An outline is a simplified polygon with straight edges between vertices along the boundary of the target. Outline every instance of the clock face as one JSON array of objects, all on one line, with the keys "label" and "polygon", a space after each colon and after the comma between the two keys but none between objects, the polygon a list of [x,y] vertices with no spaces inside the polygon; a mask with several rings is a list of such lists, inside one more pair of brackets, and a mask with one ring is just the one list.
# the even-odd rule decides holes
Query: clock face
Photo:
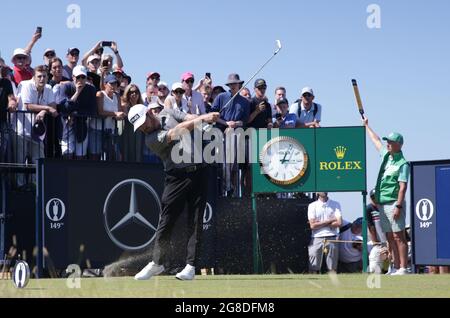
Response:
[{"label": "clock face", "polygon": [[275,184],[284,185],[289,185],[298,181],[306,172],[308,161],[308,157],[305,148],[298,141],[291,137],[281,136],[273,139],[266,143],[260,154],[260,164],[264,174]]}]

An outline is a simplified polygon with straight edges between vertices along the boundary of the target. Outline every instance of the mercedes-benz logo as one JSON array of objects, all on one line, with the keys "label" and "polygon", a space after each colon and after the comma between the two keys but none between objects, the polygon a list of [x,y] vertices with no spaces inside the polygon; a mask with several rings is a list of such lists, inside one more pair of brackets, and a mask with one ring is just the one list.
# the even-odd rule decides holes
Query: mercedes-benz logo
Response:
[{"label": "mercedes-benz logo", "polygon": [[[155,190],[147,183],[138,179],[129,179],[120,182],[111,189],[105,201],[103,213],[104,215],[104,222],[106,231],[111,240],[119,247],[125,250],[139,250],[148,246],[155,238],[157,225],[153,224],[140,213],[137,202],[136,186],[140,186],[147,190],[157,204],[157,211],[156,211],[159,221],[159,214],[161,210],[161,202]],[[138,224],[149,230],[154,232],[151,238],[143,244],[137,245],[131,245],[121,242],[114,233],[116,231],[126,226],[128,226],[132,223]],[[109,211],[112,209],[111,203],[114,195],[122,188],[127,186],[131,184],[131,190],[129,202],[129,207],[128,211],[119,221],[114,224],[110,224],[108,216]]]}]

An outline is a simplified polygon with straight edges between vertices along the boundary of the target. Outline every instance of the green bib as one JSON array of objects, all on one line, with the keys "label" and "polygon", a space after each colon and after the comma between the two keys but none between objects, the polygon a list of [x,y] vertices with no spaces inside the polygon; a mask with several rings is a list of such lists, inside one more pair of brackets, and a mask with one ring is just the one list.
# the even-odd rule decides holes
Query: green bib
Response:
[{"label": "green bib", "polygon": [[390,160],[390,153],[386,153],[383,159],[382,165],[381,165],[377,180],[376,189],[376,199],[378,203],[383,204],[390,203],[398,199],[399,185],[398,180],[400,169],[403,165],[408,163],[404,157],[402,152],[394,154],[392,160]]}]

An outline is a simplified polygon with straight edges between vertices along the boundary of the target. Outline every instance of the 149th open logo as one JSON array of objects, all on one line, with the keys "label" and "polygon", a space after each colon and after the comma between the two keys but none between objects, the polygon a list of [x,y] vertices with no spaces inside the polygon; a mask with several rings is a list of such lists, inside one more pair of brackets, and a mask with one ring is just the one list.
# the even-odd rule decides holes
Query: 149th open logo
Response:
[{"label": "149th open logo", "polygon": [[50,228],[53,229],[61,229],[64,224],[62,221],[65,215],[65,211],[66,211],[63,201],[57,198],[52,198],[47,202],[45,210],[46,210],[46,214],[48,218],[51,222],[50,223]]}]

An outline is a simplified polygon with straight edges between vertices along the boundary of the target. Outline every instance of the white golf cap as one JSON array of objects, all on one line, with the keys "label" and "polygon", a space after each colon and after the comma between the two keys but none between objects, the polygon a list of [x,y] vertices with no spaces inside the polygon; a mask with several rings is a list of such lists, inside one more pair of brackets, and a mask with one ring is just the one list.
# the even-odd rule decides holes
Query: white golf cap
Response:
[{"label": "white golf cap", "polygon": [[174,91],[178,89],[182,89],[184,92],[184,89],[182,83],[178,82],[176,82],[172,84],[172,91]]},{"label": "white golf cap", "polygon": [[76,65],[78,66],[75,66],[73,70],[72,75],[76,77],[82,75],[87,76],[87,70],[84,66],[80,65]]},{"label": "white golf cap", "polygon": [[163,86],[167,88],[169,87],[167,83],[163,81],[160,81],[157,86],[159,87]]},{"label": "white golf cap", "polygon": [[44,54],[44,57],[47,53],[51,52],[55,53],[55,49],[49,48],[47,48],[44,52],[43,56]]},{"label": "white golf cap", "polygon": [[301,96],[306,93],[309,93],[314,96],[314,94],[312,88],[308,87],[304,87],[301,92]]},{"label": "white golf cap", "polygon": [[156,102],[153,102],[149,104],[148,109],[162,108],[165,106],[163,105],[162,105]]},{"label": "white golf cap", "polygon": [[13,55],[11,61],[13,63],[14,58],[19,55],[23,55],[28,57],[29,55],[24,49],[20,48],[16,48],[13,53]]},{"label": "white golf cap", "polygon": [[147,106],[140,104],[138,104],[130,108],[128,115],[128,119],[130,123],[134,126],[134,131],[136,131],[139,127],[143,125],[146,119],[146,114],[148,110]]},{"label": "white golf cap", "polygon": [[99,60],[99,61],[101,60],[101,56],[96,54],[92,54],[94,55],[90,55],[87,60],[87,63],[89,63],[94,60]]}]

